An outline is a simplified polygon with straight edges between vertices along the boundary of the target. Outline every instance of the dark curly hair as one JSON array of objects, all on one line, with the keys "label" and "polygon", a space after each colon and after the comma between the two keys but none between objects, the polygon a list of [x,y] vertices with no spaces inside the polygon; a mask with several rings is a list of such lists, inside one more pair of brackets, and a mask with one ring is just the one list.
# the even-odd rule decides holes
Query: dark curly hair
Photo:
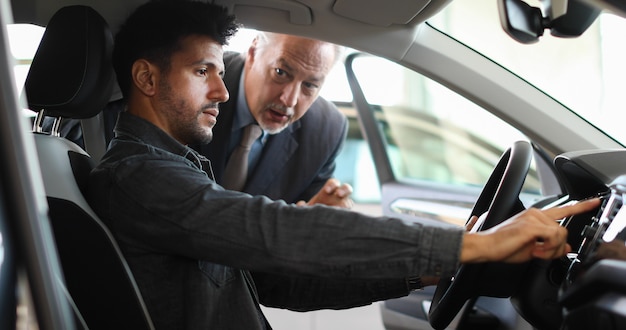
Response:
[{"label": "dark curly hair", "polygon": [[171,55],[179,49],[181,39],[191,35],[199,35],[208,36],[222,45],[226,45],[228,41],[237,31],[239,27],[234,15],[229,15],[226,8],[218,5],[197,1],[175,0],[158,0],[148,2],[135,10],[122,25],[115,37],[115,43],[113,53],[113,64],[122,94],[127,97],[130,90],[132,65],[137,60],[143,58],[155,63],[161,70],[169,71]]}]

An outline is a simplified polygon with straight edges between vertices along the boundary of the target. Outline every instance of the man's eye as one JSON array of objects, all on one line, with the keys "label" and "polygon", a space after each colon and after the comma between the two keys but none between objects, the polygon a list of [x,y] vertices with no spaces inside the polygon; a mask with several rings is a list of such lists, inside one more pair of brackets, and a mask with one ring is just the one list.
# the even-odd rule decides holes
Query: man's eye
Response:
[{"label": "man's eye", "polygon": [[207,69],[201,69],[197,71],[199,72],[198,73],[201,75],[206,75],[207,73]]},{"label": "man's eye", "polygon": [[306,82],[303,83],[303,84],[305,88],[309,89],[314,90],[318,88],[319,88],[319,86],[315,84]]},{"label": "man's eye", "polygon": [[281,76],[286,75],[286,72],[283,70],[279,68],[277,68],[276,67],[275,72],[278,76]]}]

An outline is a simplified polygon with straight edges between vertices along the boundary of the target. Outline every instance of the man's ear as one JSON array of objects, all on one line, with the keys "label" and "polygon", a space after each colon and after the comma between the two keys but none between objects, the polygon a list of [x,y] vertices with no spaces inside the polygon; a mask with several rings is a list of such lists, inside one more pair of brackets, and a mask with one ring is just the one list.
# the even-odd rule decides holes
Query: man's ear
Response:
[{"label": "man's ear", "polygon": [[158,75],[160,72],[157,67],[148,61],[144,59],[139,59],[133,63],[131,70],[132,77],[132,81],[136,88],[144,94],[149,96],[153,96],[156,90],[156,84]]},{"label": "man's ear", "polygon": [[248,49],[246,56],[246,62],[252,62],[254,59],[255,55],[257,51],[257,47],[259,42],[259,38],[258,36],[254,38]]}]

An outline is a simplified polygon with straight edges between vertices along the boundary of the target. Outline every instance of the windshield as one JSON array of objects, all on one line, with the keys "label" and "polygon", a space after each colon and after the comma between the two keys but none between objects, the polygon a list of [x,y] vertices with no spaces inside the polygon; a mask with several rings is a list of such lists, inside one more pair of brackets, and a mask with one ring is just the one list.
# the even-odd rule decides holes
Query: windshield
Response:
[{"label": "windshield", "polygon": [[[626,131],[623,127],[626,111],[624,107],[623,95],[626,84],[626,66],[623,61],[626,57],[626,19],[610,14],[602,14],[582,36],[575,38],[560,38],[551,36],[549,30],[545,31],[539,42],[532,44],[522,44],[514,40],[505,33],[501,26],[496,1],[452,1],[445,9],[428,21],[431,25],[462,42],[507,68],[557,100],[623,144],[626,143]],[[529,1],[530,5],[539,7],[539,1]]]}]

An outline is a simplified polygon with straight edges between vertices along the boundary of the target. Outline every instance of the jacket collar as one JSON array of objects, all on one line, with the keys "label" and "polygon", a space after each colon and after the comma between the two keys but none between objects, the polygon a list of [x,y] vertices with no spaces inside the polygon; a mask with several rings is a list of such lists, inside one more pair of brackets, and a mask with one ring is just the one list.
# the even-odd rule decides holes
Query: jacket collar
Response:
[{"label": "jacket collar", "polygon": [[182,144],[161,129],[150,122],[140,117],[131,114],[126,111],[122,111],[119,115],[115,129],[116,139],[121,140],[129,140],[142,143],[167,152],[178,155],[191,161],[202,170],[208,162],[206,158],[191,148]]}]

